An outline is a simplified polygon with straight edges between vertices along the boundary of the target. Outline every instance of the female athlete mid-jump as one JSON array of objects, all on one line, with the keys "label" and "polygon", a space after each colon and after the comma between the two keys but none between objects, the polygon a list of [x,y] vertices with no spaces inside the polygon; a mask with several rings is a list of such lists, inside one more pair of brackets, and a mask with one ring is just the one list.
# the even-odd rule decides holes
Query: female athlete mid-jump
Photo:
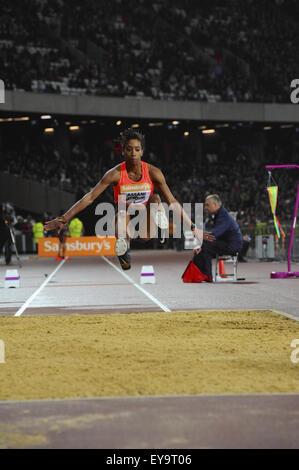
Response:
[{"label": "female athlete mid-jump", "polygon": [[[210,241],[214,238],[210,233],[199,230],[186,213],[171,192],[160,169],[142,160],[145,147],[144,135],[130,127],[121,134],[121,148],[124,161],[107,171],[93,189],[77,202],[62,216],[47,222],[45,227],[47,230],[60,229],[73,218],[76,214],[84,209],[94,201],[108,186],[113,185],[114,191],[114,199],[120,209],[115,218],[115,229],[116,239],[115,251],[123,270],[131,269],[130,242],[132,235],[128,226],[131,219],[126,210],[127,206],[132,204],[137,207],[144,206],[146,211],[139,230],[141,238],[147,240],[154,237],[158,227],[165,230],[168,226],[168,222],[159,193],[154,193],[155,186],[168,205],[172,205],[173,209],[186,225],[193,231],[196,238]],[[125,203],[118,204],[123,196],[125,196]],[[151,203],[154,203],[155,210],[151,210]],[[125,229],[120,233],[120,226]]]}]

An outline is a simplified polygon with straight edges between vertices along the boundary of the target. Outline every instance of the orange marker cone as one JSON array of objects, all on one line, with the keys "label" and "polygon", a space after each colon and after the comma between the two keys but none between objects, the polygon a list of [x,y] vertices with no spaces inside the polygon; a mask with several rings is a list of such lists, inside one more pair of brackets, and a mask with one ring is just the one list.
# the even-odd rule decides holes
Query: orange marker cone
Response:
[{"label": "orange marker cone", "polygon": [[219,269],[219,275],[223,278],[227,277],[226,276],[225,273],[226,275],[225,271],[224,262],[223,260],[220,260],[218,261],[219,265],[218,263]]}]

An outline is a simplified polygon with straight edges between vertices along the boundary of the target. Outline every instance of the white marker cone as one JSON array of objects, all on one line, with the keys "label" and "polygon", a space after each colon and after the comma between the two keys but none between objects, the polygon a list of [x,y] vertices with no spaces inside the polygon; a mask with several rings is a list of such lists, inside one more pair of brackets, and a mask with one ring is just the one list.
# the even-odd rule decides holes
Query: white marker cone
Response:
[{"label": "white marker cone", "polygon": [[18,272],[18,270],[7,270],[5,276],[4,288],[15,288],[20,287],[20,276]]},{"label": "white marker cone", "polygon": [[140,283],[143,284],[150,283],[155,284],[156,280],[155,279],[155,275],[153,266],[142,266],[140,278]]}]

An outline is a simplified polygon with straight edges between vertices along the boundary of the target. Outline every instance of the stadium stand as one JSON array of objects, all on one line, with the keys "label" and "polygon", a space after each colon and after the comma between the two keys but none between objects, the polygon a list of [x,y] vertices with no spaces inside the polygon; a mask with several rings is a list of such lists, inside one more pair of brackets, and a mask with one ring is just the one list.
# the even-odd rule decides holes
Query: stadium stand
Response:
[{"label": "stadium stand", "polygon": [[[257,102],[289,102],[289,85],[296,72],[296,61],[298,50],[298,28],[292,12],[299,8],[291,1],[242,1],[230,0],[224,3],[219,1],[189,2],[185,0],[156,0],[153,4],[144,1],[118,0],[114,2],[89,0],[83,3],[77,0],[70,3],[66,1],[28,0],[23,2],[17,1],[2,8],[0,32],[1,67],[7,88],[49,93],[98,95],[103,96],[132,96],[171,100]],[[220,38],[226,37],[225,45]]]}]

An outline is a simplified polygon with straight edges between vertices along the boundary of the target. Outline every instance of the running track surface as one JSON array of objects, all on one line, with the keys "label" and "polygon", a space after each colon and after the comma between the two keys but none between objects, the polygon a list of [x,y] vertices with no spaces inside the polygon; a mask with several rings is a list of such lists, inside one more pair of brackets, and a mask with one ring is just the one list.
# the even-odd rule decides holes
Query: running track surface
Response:
[{"label": "running track surface", "polygon": [[[40,448],[169,449],[208,448],[299,448],[299,404],[298,395],[292,394],[265,395],[237,395],[105,398],[96,398],[71,400],[0,402],[0,421],[9,425],[17,433],[20,428],[29,434],[43,434],[45,440],[41,445],[29,443],[25,447]],[[9,269],[18,269],[21,276],[20,289],[4,289],[5,271],[9,268],[0,262],[0,315],[15,316],[42,314],[53,314],[90,313],[94,314],[157,311],[253,309],[270,309],[299,321],[299,279],[278,280],[269,278],[271,271],[286,271],[286,264],[254,261],[238,264],[238,277],[246,279],[237,283],[227,282],[217,283],[183,284],[181,276],[191,258],[191,253],[162,250],[152,251],[138,250],[132,253],[132,269],[123,273],[119,268],[117,258],[74,258],[68,261],[58,262],[52,259],[22,258],[22,269],[17,266],[15,259]],[[153,265],[157,284],[140,285],[140,274],[142,265]]]}]

